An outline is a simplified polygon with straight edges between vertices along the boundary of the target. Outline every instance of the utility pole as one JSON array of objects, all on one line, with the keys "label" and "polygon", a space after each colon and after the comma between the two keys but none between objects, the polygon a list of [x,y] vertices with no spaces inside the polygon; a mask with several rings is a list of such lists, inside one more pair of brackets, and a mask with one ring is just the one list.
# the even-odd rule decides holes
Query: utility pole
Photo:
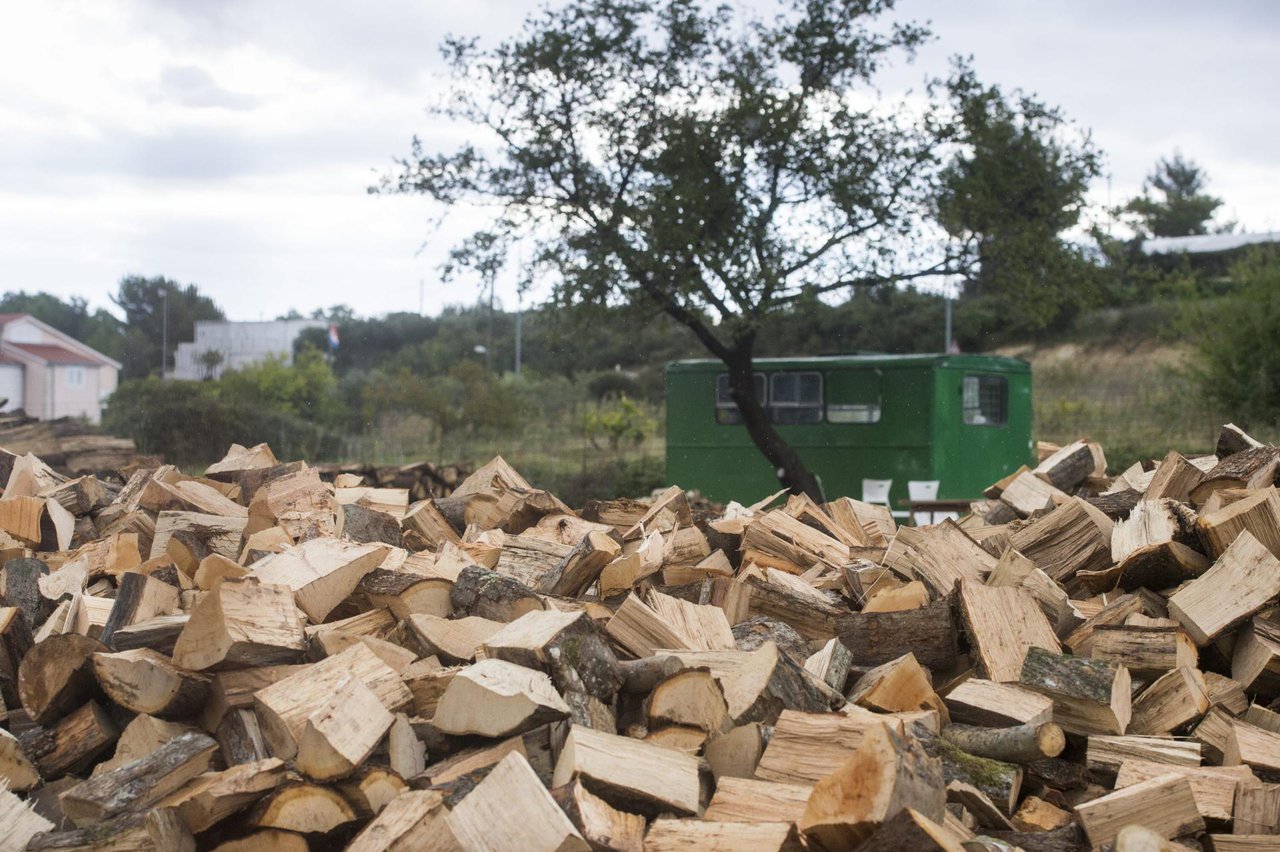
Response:
[{"label": "utility pole", "polygon": [[515,350],[514,373],[517,378],[520,376],[521,369],[522,347],[522,293],[518,288],[517,295],[517,312],[515,320]]},{"label": "utility pole", "polygon": [[167,299],[168,293],[167,288],[161,290],[162,302],[162,351],[161,374],[162,381],[166,379],[167,367]]}]

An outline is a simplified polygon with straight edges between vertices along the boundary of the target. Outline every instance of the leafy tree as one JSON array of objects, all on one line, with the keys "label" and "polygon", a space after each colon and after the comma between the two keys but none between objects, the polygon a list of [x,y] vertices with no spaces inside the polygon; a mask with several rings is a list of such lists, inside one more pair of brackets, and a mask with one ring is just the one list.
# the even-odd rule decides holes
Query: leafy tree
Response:
[{"label": "leafy tree", "polygon": [[646,414],[638,403],[624,395],[617,399],[590,409],[584,414],[583,432],[595,447],[599,448],[598,439],[603,438],[614,452],[624,445],[639,445],[656,429],[656,422]]},{"label": "leafy tree", "polygon": [[[172,354],[180,341],[194,339],[195,321],[200,320],[222,320],[225,315],[208,296],[201,294],[195,284],[184,286],[163,277],[128,276],[123,279],[112,301],[125,312],[126,328],[122,357],[123,379],[142,377],[159,371],[161,363],[171,364]],[[162,352],[166,314],[168,351]]]},{"label": "leafy tree", "polygon": [[[1207,175],[1199,165],[1176,152],[1172,158],[1160,158],[1154,171],[1144,183],[1143,194],[1134,198],[1123,208],[1123,212],[1131,214],[1135,229],[1144,236],[1168,237],[1209,234],[1212,218],[1223,203],[1221,199],[1206,193]],[[1217,229],[1221,232],[1231,231],[1235,224],[1229,223]]]},{"label": "leafy tree", "polygon": [[894,0],[789,0],[757,18],[742,4],[707,5],[696,0],[571,0],[532,16],[519,36],[487,51],[471,39],[449,38],[443,47],[454,73],[454,87],[435,115],[487,130],[483,141],[443,153],[428,152],[419,141],[374,191],[421,193],[446,204],[480,203],[497,212],[487,227],[460,247],[464,252],[512,255],[512,242],[523,238],[536,246],[530,266],[553,283],[558,305],[648,301],[691,330],[703,347],[726,364],[732,396],[756,445],[791,489],[821,496],[818,482],[776,430],[753,391],[752,364],[764,319],[810,292],[818,295],[933,275],[951,268],[949,256],[923,251],[919,232],[933,196],[942,140],[949,134],[936,109],[885,103],[873,87],[879,68],[897,56],[908,56],[930,36],[922,26],[882,21]]},{"label": "leafy tree", "polygon": [[1008,97],[998,87],[981,85],[967,68],[959,67],[949,84],[963,131],[961,151],[947,167],[938,206],[940,223],[969,247],[973,273],[965,282],[967,295],[994,300],[1006,313],[1007,321],[1031,331],[1055,321],[1063,311],[1088,303],[1097,295],[1098,271],[1079,246],[1064,239],[1062,234],[1079,223],[1089,185],[1100,174],[1101,156],[1086,132],[1073,131],[1060,112],[1019,91]]},{"label": "leafy tree", "polygon": [[1203,392],[1237,422],[1270,426],[1280,424],[1280,313],[1280,251],[1273,247],[1253,249],[1231,266],[1230,277],[1235,290],[1229,297],[1192,303],[1188,325],[1192,332],[1196,355],[1192,370]]},{"label": "leafy tree", "polygon": [[224,374],[221,380],[222,392],[240,400],[308,421],[326,424],[334,422],[340,415],[335,379],[323,355],[313,347],[305,347],[295,354],[293,365],[288,364],[280,356],[271,356],[259,362]]}]

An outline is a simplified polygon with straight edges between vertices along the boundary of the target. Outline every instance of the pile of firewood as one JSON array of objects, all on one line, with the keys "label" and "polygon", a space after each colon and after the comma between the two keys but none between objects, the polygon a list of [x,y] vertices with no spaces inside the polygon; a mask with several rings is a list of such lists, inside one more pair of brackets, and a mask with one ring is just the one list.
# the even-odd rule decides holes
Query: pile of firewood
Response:
[{"label": "pile of firewood", "polygon": [[22,410],[0,413],[0,446],[15,454],[34,454],[57,471],[75,476],[86,474],[109,474],[141,464],[156,464],[155,460],[139,454],[133,440],[102,434],[80,418],[61,418],[50,420],[38,420],[27,415]]},{"label": "pile of firewood", "polygon": [[649,501],[596,501],[577,513],[496,458],[445,496],[412,502],[405,488],[371,488],[349,473],[327,482],[303,462],[279,463],[266,446],[235,447],[199,479],[165,466],[136,471],[121,488],[59,475],[33,455],[0,455],[0,699],[0,849],[61,850],[851,850],[1278,850],[1280,842],[1280,495],[1275,488],[1280,452],[1225,426],[1215,457],[1168,457],[1109,478],[1101,448],[1086,441],[1047,450],[1040,465],[1003,479],[959,522],[899,528],[887,508],[842,497],[824,505],[782,495],[705,518],[676,487]]},{"label": "pile of firewood", "polygon": [[404,489],[412,502],[437,497],[448,496],[470,474],[468,468],[460,464],[437,465],[425,460],[397,466],[378,466],[360,463],[331,463],[314,465],[322,480],[328,482],[335,482],[341,475],[345,482],[372,487]]}]

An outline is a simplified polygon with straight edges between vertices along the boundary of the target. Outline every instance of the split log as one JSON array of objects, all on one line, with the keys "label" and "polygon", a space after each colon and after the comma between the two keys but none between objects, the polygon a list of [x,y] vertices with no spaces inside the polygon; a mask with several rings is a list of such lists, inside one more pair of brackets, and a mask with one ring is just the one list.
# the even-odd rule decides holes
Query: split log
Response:
[{"label": "split log", "polygon": [[240,581],[225,581],[209,592],[202,593],[174,647],[173,662],[179,667],[195,671],[219,667],[246,667],[275,665],[296,661],[305,649],[303,625],[295,607],[293,591],[287,586],[258,583],[257,579],[247,578]]},{"label": "split log", "polygon": [[391,571],[379,568],[365,575],[359,584],[359,589],[372,606],[388,608],[397,618],[406,618],[413,613],[424,613],[440,617],[447,617],[453,613],[450,597],[453,583],[443,578],[422,576],[408,571]]},{"label": "split log", "polygon": [[234,710],[253,707],[254,693],[291,675],[306,670],[302,665],[278,665],[213,673],[210,685],[210,697],[199,721],[202,728],[208,732],[215,731],[226,714]]},{"label": "split log", "polygon": [[405,547],[414,552],[426,550],[438,551],[440,547],[446,543],[459,544],[461,539],[440,511],[432,499],[425,499],[410,505],[402,520],[403,540]]},{"label": "split log", "polygon": [[1031,473],[1063,492],[1072,493],[1087,478],[1092,474],[1095,468],[1094,452],[1086,441],[1076,441],[1061,448],[1043,460]]},{"label": "split log", "polygon": [[1240,720],[1231,720],[1223,750],[1222,762],[1224,766],[1247,765],[1262,779],[1269,782],[1280,781],[1280,735]]},{"label": "split log", "polygon": [[240,708],[226,712],[213,735],[218,742],[223,759],[228,766],[248,764],[264,760],[270,757],[264,736],[256,714],[252,708]]},{"label": "split log", "polygon": [[697,760],[678,751],[574,725],[565,741],[556,765],[552,786],[560,787],[576,777],[592,792],[619,809],[646,814],[668,812],[691,816],[699,811],[700,791]]},{"label": "split log", "polygon": [[467,566],[459,573],[451,592],[451,602],[455,612],[484,618],[504,623],[510,622],[528,612],[546,609],[543,602],[535,592],[514,578],[477,566]]},{"label": "split log", "polygon": [[112,637],[112,648],[117,651],[132,650],[138,648],[149,648],[163,654],[172,655],[178,639],[190,619],[190,615],[185,613],[152,618],[115,631]]},{"label": "split log", "polygon": [[1168,601],[1169,614],[1184,626],[1198,645],[1203,646],[1235,624],[1247,618],[1280,593],[1280,560],[1247,530],[1241,532],[1207,572],[1180,589]]},{"label": "split log", "polygon": [[336,521],[337,503],[333,493],[322,483],[315,469],[305,469],[269,480],[255,490],[248,507],[248,522],[245,528],[245,538],[259,531],[278,526],[282,527],[292,540],[297,541],[310,535],[331,536],[336,535]]},{"label": "split log", "polygon": [[112,701],[130,711],[170,719],[190,716],[203,707],[208,697],[209,679],[177,668],[164,656],[148,648],[114,653],[95,653],[92,659],[93,670],[100,686]]},{"label": "split log", "polygon": [[356,837],[347,848],[347,852],[416,852],[420,850],[446,850],[450,842],[457,843],[448,824],[448,810],[444,805],[442,795],[433,791],[407,791],[391,801]]},{"label": "split log", "polygon": [[847,681],[853,654],[837,639],[833,638],[826,643],[821,650],[812,655],[805,661],[804,668],[809,674],[838,692],[843,692]]},{"label": "split log", "polygon": [[326,781],[348,775],[366,760],[390,728],[395,719],[378,698],[357,676],[348,676],[335,684],[332,694],[324,698],[306,718],[296,741],[296,763],[298,770],[312,780]]},{"label": "split log", "polygon": [[1056,653],[1062,650],[1052,627],[1033,597],[1019,588],[994,588],[970,581],[962,581],[959,585],[958,597],[966,629],[986,677],[994,682],[1013,682],[1018,680],[1028,649],[1034,646]]},{"label": "split log", "polygon": [[727,778],[753,778],[766,745],[766,733],[771,735],[772,731],[760,723],[748,723],[733,728],[725,733],[710,737],[702,751],[717,782]]},{"label": "split log", "polygon": [[355,677],[374,693],[389,712],[397,712],[411,702],[411,695],[396,672],[363,644],[356,644],[341,653],[304,668],[254,693],[254,706],[272,754],[285,760],[291,760],[297,752],[298,742],[313,710],[334,694],[337,687],[349,677]]},{"label": "split log", "polygon": [[1195,767],[1201,764],[1202,750],[1200,742],[1163,737],[1117,736],[1088,736],[1086,748],[1085,765],[1092,772],[1105,776],[1117,773],[1121,765],[1128,760],[1136,760],[1174,767]]},{"label": "split log", "polygon": [[1045,516],[1012,534],[1010,542],[1015,549],[1031,560],[1055,581],[1064,582],[1080,571],[1098,570],[1110,565],[1110,546],[1113,523],[1105,514],[1077,496],[1062,504]]},{"label": "split log", "polygon": [[337,789],[354,808],[361,818],[367,819],[377,815],[393,800],[409,790],[408,784],[395,772],[379,766],[372,766],[361,769],[349,777],[337,782]]},{"label": "split log", "polygon": [[1130,677],[1127,669],[1103,661],[1065,656],[1033,647],[1027,653],[1019,681],[1022,686],[1047,696],[1054,701],[1054,719],[1067,733],[1088,734],[1124,734],[1131,716],[1130,691]]},{"label": "split log", "polygon": [[972,725],[981,725],[997,727],[1015,725],[1038,725],[1051,721],[1053,712],[1053,699],[1013,684],[1001,684],[979,678],[968,678],[945,695],[944,700],[953,721]]},{"label": "split log", "polygon": [[645,821],[643,817],[616,809],[591,792],[577,780],[551,791],[552,796],[593,850],[638,850],[643,847],[645,834]]},{"label": "split log", "polygon": [[808,800],[813,790],[812,785],[790,784],[742,778],[727,777],[718,781],[715,793],[707,807],[703,818],[714,821],[751,823],[758,822],[799,822],[803,817]]},{"label": "split log", "polygon": [[758,779],[795,784],[813,784],[835,772],[846,758],[874,729],[888,725],[898,734],[903,734],[902,722],[893,718],[869,713],[854,715],[806,713],[785,710],[778,718],[774,731],[754,772]]},{"label": "split log", "polygon": [[922,581],[936,598],[948,595],[959,581],[966,580],[982,582],[999,561],[951,521],[939,525],[927,527],[903,527],[895,534],[882,563],[905,577]]},{"label": "split log", "polygon": [[645,701],[645,714],[650,731],[669,725],[676,725],[696,728],[709,734],[719,732],[730,725],[727,706],[722,688],[712,675],[710,669],[703,668],[682,671],[657,684]]},{"label": "split log", "polygon": [[829,850],[853,848],[871,836],[880,825],[904,809],[913,808],[934,821],[943,819],[945,804],[941,761],[928,755],[912,737],[899,735],[883,726],[870,728],[861,742],[833,774],[817,781],[798,826],[809,841]]},{"label": "split log", "polygon": [[522,755],[512,754],[504,758],[449,814],[448,824],[464,849],[497,851],[519,847],[532,850],[589,850],[588,844],[548,792]]},{"label": "split log", "polygon": [[1133,626],[1112,624],[1099,626],[1095,631],[1090,653],[1093,658],[1125,666],[1133,676],[1143,680],[1151,680],[1179,667],[1197,665],[1198,654],[1195,644],[1180,626]]},{"label": "split log", "polygon": [[248,519],[242,514],[235,516],[183,511],[163,511],[157,516],[153,535],[147,557],[156,558],[167,555],[188,577],[193,576],[201,561],[212,553],[235,561]]},{"label": "split log", "polygon": [[8,790],[0,789],[0,830],[5,843],[10,849],[17,850],[29,849],[40,842],[40,835],[54,830],[54,824],[40,815],[25,802]]},{"label": "split log", "polygon": [[693,667],[707,666],[723,688],[730,718],[737,725],[753,722],[773,723],[785,709],[814,712],[829,709],[832,698],[823,685],[806,675],[804,671],[784,656],[773,642],[767,642],[754,651],[710,652],[677,652],[681,663]]},{"label": "split log", "polygon": [[1257,615],[1237,632],[1232,656],[1231,669],[1232,678],[1245,690],[1268,699],[1280,696],[1280,626],[1269,619]]},{"label": "split log", "polygon": [[1024,470],[1005,483],[998,496],[999,501],[1010,509],[1020,518],[1026,518],[1035,513],[1047,509],[1068,498],[1067,494],[1056,488],[1049,482],[1028,470]]},{"label": "split log", "polygon": [[342,537],[348,541],[364,544],[384,544],[394,547],[401,547],[403,543],[403,535],[400,521],[391,514],[357,503],[341,504],[342,520]]},{"label": "split log", "polygon": [[22,733],[19,737],[20,744],[43,778],[49,781],[84,768],[115,741],[119,733],[115,725],[100,705],[92,701],[63,716],[49,728],[38,728]]},{"label": "split log", "polygon": [[463,663],[475,660],[477,651],[484,643],[503,628],[503,623],[474,616],[454,619],[446,619],[424,613],[414,613],[405,620],[406,636],[423,656],[435,656],[445,663]]},{"label": "split log", "polygon": [[485,659],[461,670],[452,678],[436,709],[432,724],[444,732],[457,735],[472,734],[489,737],[508,737],[568,716],[570,709],[545,674],[497,659]]},{"label": "split log", "polygon": [[1230,546],[1246,531],[1272,554],[1280,553],[1280,493],[1273,487],[1261,488],[1242,499],[1216,511],[1201,514],[1197,521],[1197,527],[1208,549],[1209,555],[1216,557],[1226,553]]},{"label": "split log", "polygon": [[248,823],[257,828],[271,828],[303,834],[326,834],[339,827],[357,821],[357,815],[352,807],[335,791],[329,788],[307,783],[296,783],[282,785],[260,799],[252,809],[247,819]]},{"label": "split log", "polygon": [[880,712],[894,712],[927,709],[936,710],[946,719],[946,706],[933,690],[927,673],[920,666],[913,654],[908,654],[870,670],[858,679],[847,695],[849,702]]},{"label": "split log", "polygon": [[795,826],[786,822],[758,823],[717,822],[702,820],[680,820],[663,818],[654,821],[644,838],[643,847],[647,852],[682,852],[689,849],[750,849],[762,852],[800,852],[805,848],[797,835]]},{"label": "split log", "polygon": [[20,608],[10,606],[0,608],[0,700],[5,706],[16,707],[21,703],[20,693],[18,689],[20,664],[30,650],[34,642],[26,616]]},{"label": "split log", "polygon": [[0,730],[0,783],[7,789],[22,792],[28,791],[43,784],[35,765],[23,751],[19,742],[15,736],[7,731]]},{"label": "split log", "polygon": [[6,606],[16,607],[22,611],[26,619],[28,629],[41,623],[53,609],[52,603],[40,593],[39,578],[48,576],[49,568],[42,560],[29,558],[13,558],[5,561],[0,573],[0,597]]},{"label": "split log", "polygon": [[34,645],[22,659],[18,672],[18,690],[22,705],[31,719],[38,724],[47,725],[60,720],[73,709],[100,694],[93,670],[93,654],[109,650],[102,643],[94,639],[73,633],[52,636]]},{"label": "split log", "polygon": [[921,664],[933,671],[948,671],[954,666],[958,652],[956,627],[951,599],[943,598],[919,609],[902,612],[874,613],[855,613],[841,617],[836,623],[837,638],[849,649],[854,660],[861,665],[878,665],[897,658],[909,652],[913,653]]},{"label": "split log", "polygon": [[[562,695],[570,693],[586,693],[607,704],[611,703],[623,681],[623,672],[614,653],[592,620],[583,612],[564,613],[549,611],[529,612],[488,636],[482,643],[485,656],[545,672]],[[646,685],[645,693],[654,687]]]},{"label": "split log", "polygon": [[1115,784],[1117,790],[1167,774],[1183,776],[1189,781],[1199,814],[1207,820],[1230,821],[1235,807],[1237,788],[1258,783],[1251,770],[1244,766],[1219,767],[1215,766],[1189,767],[1178,767],[1138,760],[1126,760],[1120,765]]},{"label": "split log", "polygon": [[1280,785],[1259,783],[1255,781],[1242,781],[1236,788],[1234,802],[1227,802],[1227,809],[1231,814],[1233,833],[1239,835],[1280,835]]},{"label": "split log", "polygon": [[905,849],[917,850],[921,852],[957,852],[971,848],[972,840],[966,846],[961,843],[962,836],[944,823],[935,822],[913,808],[905,808],[883,823],[859,849],[868,852],[894,852]]},{"label": "split log", "polygon": [[335,607],[353,592],[363,577],[377,567],[386,557],[386,546],[376,544],[355,544],[339,540],[318,538],[311,540],[256,562],[252,572],[262,583],[286,586],[294,592],[297,604],[313,623],[321,623]]},{"label": "split log", "polygon": [[1047,758],[1057,757],[1065,747],[1066,739],[1061,727],[1051,721],[1034,725],[1023,725],[1001,728],[983,727],[960,724],[952,724],[944,727],[941,734],[944,739],[966,752],[978,756],[1011,763],[1029,763]]},{"label": "split log", "polygon": [[189,733],[169,742],[143,758],[83,782],[59,796],[63,812],[79,828],[102,822],[127,811],[143,809],[155,803],[207,769],[210,759],[218,747],[216,742],[204,734]]},{"label": "split log", "polygon": [[1130,824],[1139,824],[1158,833],[1161,837],[1170,838],[1204,831],[1204,821],[1197,809],[1190,783],[1185,777],[1173,774],[1166,774],[1133,785],[1076,806],[1076,813],[1091,844],[1096,848],[1115,840],[1121,829]]},{"label": "split log", "polygon": [[552,595],[571,597],[580,595],[597,580],[605,566],[621,555],[621,548],[610,536],[598,531],[592,531],[585,534],[581,540],[556,568],[557,579],[551,590]]},{"label": "split log", "polygon": [[1209,709],[1210,703],[1205,683],[1199,670],[1193,667],[1181,667],[1163,675],[1142,692],[1132,704],[1132,715],[1128,731],[1136,735],[1161,735],[1168,734],[1198,719]]}]

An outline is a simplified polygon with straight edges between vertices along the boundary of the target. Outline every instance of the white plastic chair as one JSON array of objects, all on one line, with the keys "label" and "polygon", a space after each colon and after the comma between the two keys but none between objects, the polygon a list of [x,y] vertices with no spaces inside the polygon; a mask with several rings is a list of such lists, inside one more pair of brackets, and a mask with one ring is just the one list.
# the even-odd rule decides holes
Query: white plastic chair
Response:
[{"label": "white plastic chair", "polygon": [[[940,482],[936,480],[930,481],[908,481],[908,496],[910,501],[929,501],[936,500]],[[918,511],[913,513],[913,521],[916,526],[925,526],[937,522],[939,516],[947,513],[936,513],[928,511]]]},{"label": "white plastic chair", "polygon": [[862,479],[862,502],[884,506],[889,509],[892,517],[897,518],[906,518],[910,514],[905,511],[895,511],[890,504],[890,491],[894,480]]}]

